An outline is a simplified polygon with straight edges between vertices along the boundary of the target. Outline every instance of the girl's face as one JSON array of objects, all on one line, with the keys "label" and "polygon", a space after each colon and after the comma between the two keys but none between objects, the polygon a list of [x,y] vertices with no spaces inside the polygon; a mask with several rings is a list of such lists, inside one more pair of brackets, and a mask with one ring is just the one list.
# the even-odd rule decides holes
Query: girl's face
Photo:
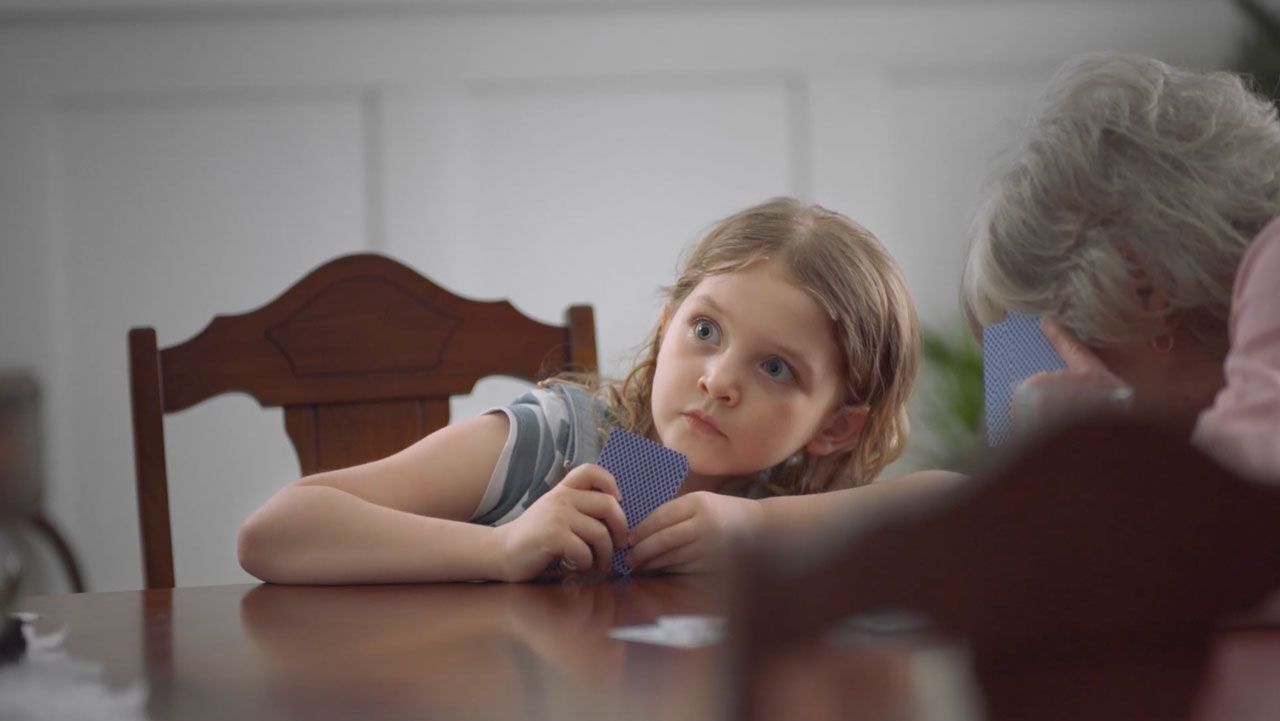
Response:
[{"label": "girl's face", "polygon": [[766,261],[702,280],[666,321],[655,368],[651,404],[656,433],[663,444],[688,456],[691,475],[732,477],[753,474],[780,463],[800,449],[819,454],[840,450],[830,442],[853,441],[861,424],[861,414],[843,409],[840,355],[834,339],[833,322],[811,295],[793,284],[778,264]]}]

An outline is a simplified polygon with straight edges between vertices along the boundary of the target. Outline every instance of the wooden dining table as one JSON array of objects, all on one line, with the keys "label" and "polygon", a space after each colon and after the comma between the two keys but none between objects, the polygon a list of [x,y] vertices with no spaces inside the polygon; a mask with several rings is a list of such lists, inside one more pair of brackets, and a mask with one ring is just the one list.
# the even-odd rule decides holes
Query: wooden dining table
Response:
[{"label": "wooden dining table", "polygon": [[[675,721],[726,718],[726,697],[733,692],[723,643],[692,649],[611,638],[612,628],[651,624],[661,615],[723,616],[731,603],[724,581],[716,576],[646,577],[621,582],[524,584],[479,583],[348,587],[237,585],[31,597],[19,600],[18,609],[37,614],[33,630],[42,635],[66,629],[62,647],[71,657],[100,665],[103,683],[114,690],[144,684],[147,718],[180,721],[240,719],[658,719]],[[838,644],[830,638],[791,665],[790,680],[780,679],[775,701],[780,718],[844,718],[976,721],[985,718],[961,643],[872,627],[844,632]],[[1280,719],[1280,627],[1264,620],[1225,629],[1214,641],[1213,659],[1197,690],[1194,717],[1202,721],[1256,721]]]}]

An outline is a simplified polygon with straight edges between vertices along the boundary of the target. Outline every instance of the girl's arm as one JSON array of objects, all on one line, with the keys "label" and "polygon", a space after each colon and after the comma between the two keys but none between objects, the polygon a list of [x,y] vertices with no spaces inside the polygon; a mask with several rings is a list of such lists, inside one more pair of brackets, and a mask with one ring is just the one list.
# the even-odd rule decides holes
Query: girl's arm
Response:
[{"label": "girl's arm", "polygon": [[245,522],[239,533],[238,550],[241,567],[264,581],[280,583],[327,584],[450,581],[478,579],[529,580],[556,558],[565,555],[583,568],[609,561],[613,543],[625,536],[625,519],[616,501],[617,490],[612,478],[596,466],[579,467],[514,521],[497,528],[468,523],[484,493],[508,434],[508,420],[503,414],[488,414],[439,430],[395,455],[370,463],[306,477],[279,491]]},{"label": "girl's arm", "polygon": [[493,529],[464,523],[479,502],[507,435],[507,418],[493,413],[443,428],[392,456],[361,465],[306,477],[280,490],[244,523],[238,537],[238,555],[244,570],[265,581],[281,583],[374,583],[498,577],[500,563],[493,541]]},{"label": "girl's arm", "polygon": [[811,533],[816,526],[830,526],[837,523],[845,524],[863,517],[873,516],[886,510],[926,500],[955,486],[966,478],[962,474],[938,470],[926,470],[853,488],[810,495],[772,497],[760,500],[763,516],[759,530],[760,534],[786,534]]},{"label": "girl's arm", "polygon": [[752,500],[703,491],[683,495],[661,506],[632,530],[628,542],[633,546],[627,562],[637,570],[651,572],[695,572],[711,570],[721,562],[735,538],[769,536],[821,539],[821,533],[880,513],[931,498],[960,482],[965,477],[946,471],[924,471],[855,488],[801,496],[789,496]]}]

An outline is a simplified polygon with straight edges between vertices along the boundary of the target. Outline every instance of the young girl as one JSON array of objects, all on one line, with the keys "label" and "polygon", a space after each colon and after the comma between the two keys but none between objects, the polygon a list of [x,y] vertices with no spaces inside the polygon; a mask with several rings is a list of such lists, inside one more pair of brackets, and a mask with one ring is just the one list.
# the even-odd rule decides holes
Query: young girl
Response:
[{"label": "young girl", "polygon": [[[705,570],[733,537],[780,527],[802,527],[831,512],[818,502],[787,498],[868,483],[903,450],[907,434],[905,407],[918,365],[918,322],[901,273],[874,235],[836,212],[781,197],[737,213],[716,225],[688,255],[639,362],[621,384],[554,378],[507,406],[437,431],[390,458],[304,478],[278,492],[244,524],[239,536],[239,562],[253,576],[276,583],[368,583],[482,579],[528,581],[553,568],[605,571],[615,547],[632,546],[628,562],[640,572]],[[606,428],[619,425],[685,454],[690,469],[677,498],[659,508],[629,534],[616,483],[596,462]]]}]

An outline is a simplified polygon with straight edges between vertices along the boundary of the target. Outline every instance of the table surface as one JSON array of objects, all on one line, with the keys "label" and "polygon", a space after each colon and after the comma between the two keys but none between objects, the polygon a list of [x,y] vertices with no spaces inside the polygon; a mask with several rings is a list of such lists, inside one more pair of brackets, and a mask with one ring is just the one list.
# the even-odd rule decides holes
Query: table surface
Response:
[{"label": "table surface", "polygon": [[122,689],[143,678],[149,688],[148,714],[155,719],[393,719],[626,718],[701,719],[713,717],[715,694],[705,685],[720,668],[716,648],[691,650],[619,641],[607,637],[611,627],[651,623],[661,614],[721,614],[725,609],[710,579],[673,577],[600,584],[451,584],[351,587],[303,587],[243,585],[34,597],[21,600],[17,608],[40,614],[35,630],[43,635],[66,627],[65,649],[73,656],[103,664],[106,685]]},{"label": "table surface", "polygon": [[[613,627],[651,623],[660,615],[725,613],[722,578],[689,575],[583,585],[479,584],[350,587],[224,586],[34,597],[21,600],[17,608],[40,614],[35,630],[43,634],[66,628],[64,647],[72,656],[101,664],[107,686],[124,689],[142,679],[149,690],[147,714],[154,719],[456,719],[720,719],[727,685],[722,647],[683,649],[616,640],[607,635]],[[886,636],[854,642],[838,662],[823,650],[801,661],[796,683],[779,689],[788,710],[808,700],[807,712],[786,717],[830,717],[889,718],[973,719],[982,717],[960,654],[952,647],[915,638]],[[1206,721],[1250,721],[1280,717],[1280,629],[1264,624],[1219,636],[1195,716]],[[806,667],[821,663],[823,673],[807,673]],[[835,683],[819,688],[824,676]]]}]

